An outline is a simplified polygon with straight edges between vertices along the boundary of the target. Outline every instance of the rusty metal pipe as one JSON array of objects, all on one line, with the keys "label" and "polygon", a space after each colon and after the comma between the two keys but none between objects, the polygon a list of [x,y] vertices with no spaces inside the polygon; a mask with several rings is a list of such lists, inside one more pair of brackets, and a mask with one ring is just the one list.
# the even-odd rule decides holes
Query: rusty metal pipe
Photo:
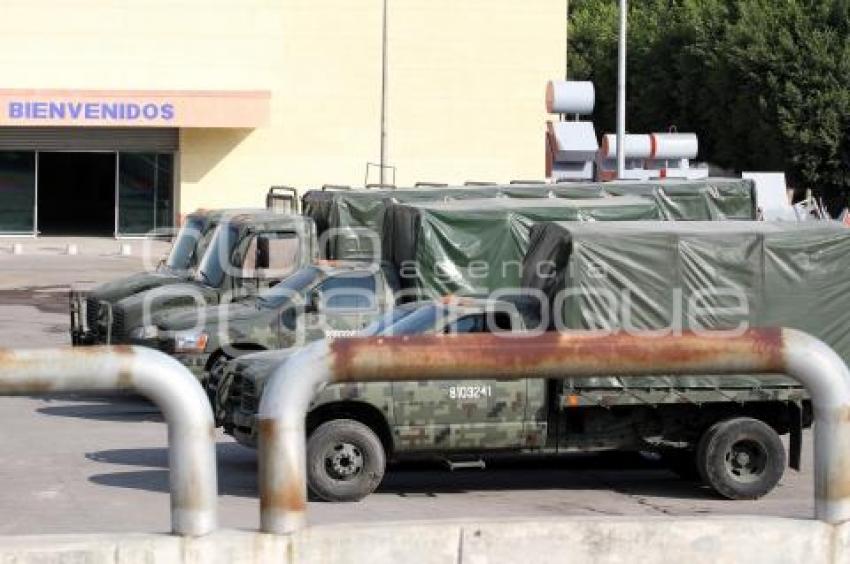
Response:
[{"label": "rusty metal pipe", "polygon": [[801,382],[811,394],[816,419],[815,460],[816,517],[832,524],[850,520],[850,373],[839,356],[822,342],[799,331],[784,329],[753,329],[736,338],[707,333],[672,336],[618,334],[601,336],[590,333],[553,333],[532,337],[473,335],[357,338],[314,343],[288,359],[267,382],[259,409],[261,527],[264,532],[287,533],[305,526],[306,473],[305,418],[312,398],[325,384],[351,382],[494,378],[507,379],[611,375],[628,376],[717,374],[724,375],[785,373]]},{"label": "rusty metal pipe", "polygon": [[193,375],[179,362],[157,351],[140,347],[88,347],[33,350],[0,350],[0,395],[39,394],[66,392],[105,392],[128,391],[144,395],[156,404],[162,412],[168,427],[172,533],[185,536],[202,536],[215,530],[217,494],[214,429],[212,412],[206,395]]}]

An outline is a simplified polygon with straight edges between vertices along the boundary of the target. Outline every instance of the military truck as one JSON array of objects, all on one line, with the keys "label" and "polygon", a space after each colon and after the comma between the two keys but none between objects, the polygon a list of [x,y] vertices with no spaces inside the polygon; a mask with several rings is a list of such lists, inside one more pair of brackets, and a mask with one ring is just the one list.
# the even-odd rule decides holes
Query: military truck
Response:
[{"label": "military truck", "polygon": [[[787,463],[799,469],[803,430],[813,422],[807,391],[786,376],[706,376],[695,377],[589,378],[400,382],[329,386],[316,398],[308,416],[308,477],[311,489],[324,500],[349,501],[365,497],[379,484],[386,460],[425,455],[453,458],[484,457],[503,452],[532,454],[613,450],[655,451],[684,477],[697,477],[721,496],[731,499],[754,499],[769,493],[781,479]],[[531,246],[524,262],[523,282],[526,298],[543,304],[534,312],[518,308],[518,315],[482,315],[468,325],[473,331],[580,330],[611,331],[655,330],[662,339],[666,330],[737,330],[746,326],[786,326],[810,332],[834,348],[846,360],[850,360],[850,309],[842,300],[849,295],[850,231],[836,223],[786,224],[755,222],[633,222],[591,223],[544,223],[532,229]],[[244,356],[226,365],[216,403],[218,420],[238,441],[249,446],[256,444],[255,416],[266,379],[292,352],[286,351]],[[419,325],[419,332],[446,333],[446,347],[452,346],[451,333],[464,331],[451,321],[469,312],[453,313],[450,305],[437,302],[413,310],[408,315],[445,321]],[[780,436],[790,434],[787,456]],[[449,311],[431,315],[428,308]]]},{"label": "military truck", "polygon": [[153,288],[179,283],[190,279],[193,271],[204,254],[211,238],[223,214],[236,212],[233,210],[199,210],[187,216],[184,224],[178,232],[174,240],[169,254],[158,266],[155,272],[143,272],[102,284],[87,292],[71,291],[69,296],[71,320],[70,329],[72,345],[94,344],[97,340],[95,329],[100,302],[112,303],[128,296]]},{"label": "military truck", "polygon": [[[485,381],[380,383],[337,385],[328,387],[313,400],[308,417],[308,483],[312,491],[324,499],[332,501],[355,501],[371,493],[382,480],[387,457],[435,453],[451,456],[484,449],[501,450],[515,449],[526,443],[524,415],[528,406],[527,382]],[[402,304],[388,310],[382,318],[360,333],[366,335],[456,334],[521,331],[539,325],[537,305],[521,296],[493,299],[449,296],[441,300]],[[223,367],[213,403],[217,422],[241,444],[255,448],[257,444],[256,414],[264,384],[277,367],[298,349],[288,349],[249,354],[233,360]],[[445,346],[452,346],[449,336]]]},{"label": "military truck", "polygon": [[448,294],[487,294],[493,291],[520,287],[522,260],[528,247],[530,229],[534,224],[544,221],[627,221],[660,220],[665,216],[655,199],[636,196],[615,197],[582,199],[547,198],[519,199],[456,200],[441,202],[420,202],[388,205],[384,218],[382,251],[385,260],[398,266],[402,287],[440,296]]},{"label": "military truck", "polygon": [[130,343],[146,338],[153,316],[170,309],[185,307],[203,307],[252,295],[272,286],[314,260],[316,236],[313,221],[300,215],[283,215],[267,211],[241,212],[221,219],[191,279],[136,293],[114,302],[99,302],[94,325],[96,342],[113,344]]},{"label": "military truck", "polygon": [[217,375],[221,366],[232,358],[248,351],[271,349],[289,349],[320,338],[355,334],[393,305],[397,295],[398,283],[393,269],[386,266],[350,261],[318,261],[296,271],[278,284],[253,296],[230,303],[204,308],[185,308],[160,312],[155,315],[151,325],[143,327],[134,343],[159,349],[175,357],[185,365],[207,386],[208,374]]},{"label": "military truck", "polygon": [[368,236],[360,236],[365,230],[378,234],[383,233],[383,224],[387,207],[395,203],[410,204],[425,202],[491,198],[529,199],[550,198],[578,199],[623,196],[641,196],[653,199],[661,210],[663,218],[676,221],[705,220],[754,220],[757,214],[755,186],[751,180],[713,178],[702,180],[673,180],[601,183],[523,184],[405,188],[396,189],[314,190],[306,192],[302,199],[302,211],[316,222],[318,234],[323,243],[320,253],[329,258],[342,258],[373,257],[376,251],[373,247],[374,240]]}]

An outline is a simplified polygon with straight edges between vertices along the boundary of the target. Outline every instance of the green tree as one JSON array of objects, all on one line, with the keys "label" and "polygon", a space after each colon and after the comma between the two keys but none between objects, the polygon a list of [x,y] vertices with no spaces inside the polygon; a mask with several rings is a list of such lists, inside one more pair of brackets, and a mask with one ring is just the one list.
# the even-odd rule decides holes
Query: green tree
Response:
[{"label": "green tree", "polygon": [[[702,158],[724,167],[740,170],[785,170],[793,186],[809,188],[833,203],[833,208],[845,206],[850,174],[850,0],[646,0],[631,3],[629,18],[629,45],[628,114],[630,131],[660,131],[671,125],[700,134]],[[595,81],[598,100],[595,119],[601,130],[612,132],[616,113],[616,37],[618,1],[614,0],[573,0],[570,13],[568,62],[571,78]]]}]

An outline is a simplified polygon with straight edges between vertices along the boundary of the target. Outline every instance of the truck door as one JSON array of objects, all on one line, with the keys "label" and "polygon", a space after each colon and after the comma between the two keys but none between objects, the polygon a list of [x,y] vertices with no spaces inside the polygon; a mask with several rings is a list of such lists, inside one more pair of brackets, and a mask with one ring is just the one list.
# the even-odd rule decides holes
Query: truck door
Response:
[{"label": "truck door", "polygon": [[[396,428],[396,439],[399,449],[406,451],[465,451],[522,448],[528,446],[524,430],[527,399],[527,380],[511,381],[492,379],[477,380],[394,382],[392,387]],[[498,327],[492,327],[485,312],[462,315],[444,327],[446,346],[451,347],[452,334],[492,332],[496,330],[510,330],[511,316],[499,313],[490,316],[490,321]]]},{"label": "truck door", "polygon": [[240,287],[249,289],[248,294],[271,287],[292,274],[299,268],[300,258],[300,243],[298,234],[292,231],[267,231],[259,233],[250,240],[245,253],[242,265]]},{"label": "truck door", "polygon": [[377,295],[380,285],[374,273],[366,272],[352,272],[335,275],[325,280],[314,289],[310,298],[315,307],[308,320],[308,326],[319,327],[327,338],[339,338],[355,335],[382,314]]}]

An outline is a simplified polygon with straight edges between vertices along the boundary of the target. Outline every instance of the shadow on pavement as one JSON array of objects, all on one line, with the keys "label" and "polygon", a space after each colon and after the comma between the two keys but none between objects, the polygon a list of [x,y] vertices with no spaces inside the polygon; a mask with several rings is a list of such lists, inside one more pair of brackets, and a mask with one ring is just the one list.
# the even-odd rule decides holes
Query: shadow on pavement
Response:
[{"label": "shadow on pavement", "polygon": [[42,312],[58,314],[68,314],[69,310],[68,297],[69,285],[52,285],[50,286],[32,286],[21,288],[0,290],[0,304],[7,306],[15,305],[32,306]]},{"label": "shadow on pavement", "polygon": [[64,404],[70,402],[80,402],[69,405],[53,405],[39,408],[35,411],[41,414],[53,416],[112,422],[163,422],[164,420],[159,410],[154,404],[139,396],[132,395],[101,397],[95,396],[64,395],[47,398],[41,396],[37,399],[58,400]]},{"label": "shadow on pavement", "polygon": [[[424,461],[412,461],[391,465],[377,493],[392,494],[402,497],[430,497],[479,491],[572,490],[611,490],[622,494],[684,499],[717,499],[709,489],[696,482],[685,481],[663,467],[635,456],[614,454],[610,455],[555,456],[531,459],[517,457],[498,460],[489,464],[487,470],[464,470],[452,472],[439,463]],[[148,467],[153,469],[93,475],[89,478],[92,483],[106,486],[168,492],[167,450],[160,448],[143,449],[118,449],[94,452],[85,456],[91,460],[105,463]],[[256,452],[233,442],[217,444],[219,495],[258,497]]]},{"label": "shadow on pavement", "polygon": [[[93,475],[88,479],[93,483],[106,486],[145,490],[165,493],[169,491],[168,476],[168,450],[164,448],[143,448],[141,449],[115,449],[86,453],[86,458],[93,461],[109,464],[116,464],[149,468],[144,470]],[[252,450],[232,442],[221,442],[216,445],[216,453],[219,489],[219,494],[243,497],[258,497],[256,478],[257,472],[256,453]]]}]

